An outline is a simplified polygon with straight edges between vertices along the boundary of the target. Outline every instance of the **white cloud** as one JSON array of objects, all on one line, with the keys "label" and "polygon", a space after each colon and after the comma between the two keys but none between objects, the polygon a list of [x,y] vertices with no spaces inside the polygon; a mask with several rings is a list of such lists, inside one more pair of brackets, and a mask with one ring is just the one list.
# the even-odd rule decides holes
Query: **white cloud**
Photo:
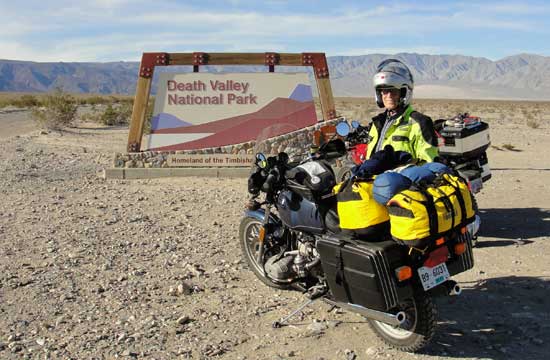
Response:
[{"label": "white cloud", "polygon": [[[478,4],[462,3],[448,5],[412,5],[408,3],[397,3],[365,9],[365,4],[358,7],[345,6],[332,9],[329,14],[292,13],[261,11],[239,11],[228,9],[200,9],[172,2],[147,3],[143,0],[93,0],[84,6],[68,1],[40,2],[7,12],[7,21],[0,30],[0,34],[5,44],[12,44],[2,51],[2,57],[46,61],[56,60],[71,61],[138,60],[142,51],[321,51],[334,55],[351,55],[378,52],[382,53],[417,52],[433,54],[448,53],[462,53],[464,49],[429,45],[431,37],[447,32],[458,34],[463,30],[493,31],[504,30],[538,34],[549,30],[529,18],[503,16],[518,10],[519,3]],[[395,36],[404,46],[356,48],[359,40],[361,44],[380,44],[380,36]],[[322,49],[304,49],[309,44],[321,44]],[[405,41],[423,45],[409,46]],[[344,50],[350,44],[355,48]]]}]

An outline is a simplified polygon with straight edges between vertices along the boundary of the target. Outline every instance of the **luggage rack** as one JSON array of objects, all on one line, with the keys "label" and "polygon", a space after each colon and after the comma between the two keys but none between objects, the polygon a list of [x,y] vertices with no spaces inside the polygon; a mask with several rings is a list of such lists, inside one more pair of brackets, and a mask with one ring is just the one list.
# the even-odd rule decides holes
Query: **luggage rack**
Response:
[{"label": "luggage rack", "polygon": [[458,128],[473,128],[480,125],[482,120],[478,117],[471,116],[467,113],[465,113],[457,116],[451,119],[446,120],[445,122],[445,126],[453,127]]}]

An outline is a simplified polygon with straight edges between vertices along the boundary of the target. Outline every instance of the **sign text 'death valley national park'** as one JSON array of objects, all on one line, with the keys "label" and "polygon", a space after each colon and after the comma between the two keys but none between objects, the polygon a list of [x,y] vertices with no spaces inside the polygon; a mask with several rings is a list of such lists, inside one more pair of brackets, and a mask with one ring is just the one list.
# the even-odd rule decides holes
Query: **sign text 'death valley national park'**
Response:
[{"label": "sign text 'death valley national park'", "polygon": [[194,73],[177,74],[173,73],[160,73],[158,88],[151,124],[151,131],[147,143],[147,149],[157,151],[191,150],[220,147],[254,141],[260,132],[264,129],[276,124],[292,124],[296,129],[314,125],[317,121],[316,113],[308,78],[306,73],[234,73],[228,74]]}]

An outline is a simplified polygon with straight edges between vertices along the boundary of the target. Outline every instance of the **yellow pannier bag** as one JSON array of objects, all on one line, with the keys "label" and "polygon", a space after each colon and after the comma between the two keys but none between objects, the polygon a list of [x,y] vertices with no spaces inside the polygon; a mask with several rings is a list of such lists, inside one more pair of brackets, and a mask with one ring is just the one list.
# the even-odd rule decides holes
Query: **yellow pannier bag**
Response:
[{"label": "yellow pannier bag", "polygon": [[347,181],[337,184],[333,189],[337,199],[337,210],[342,231],[351,234],[363,240],[370,241],[377,241],[386,240],[389,236],[389,216],[387,208],[374,200],[372,192],[373,184],[373,180],[352,182]]},{"label": "yellow pannier bag", "polygon": [[442,174],[436,179],[436,183],[446,184],[453,187],[458,190],[459,190],[462,196],[462,200],[461,200],[459,196],[459,200],[464,202],[461,204],[463,212],[462,215],[462,225],[465,225],[473,221],[475,217],[475,210],[474,205],[473,196],[471,192],[468,187],[467,183],[460,177],[448,174]]},{"label": "yellow pannier bag", "polygon": [[442,174],[429,186],[414,186],[395,195],[387,204],[391,226],[391,234],[394,241],[412,246],[420,246],[426,242],[440,237],[445,233],[455,228],[464,226],[474,219],[475,214],[472,204],[471,194],[466,184],[458,177],[447,174]]}]

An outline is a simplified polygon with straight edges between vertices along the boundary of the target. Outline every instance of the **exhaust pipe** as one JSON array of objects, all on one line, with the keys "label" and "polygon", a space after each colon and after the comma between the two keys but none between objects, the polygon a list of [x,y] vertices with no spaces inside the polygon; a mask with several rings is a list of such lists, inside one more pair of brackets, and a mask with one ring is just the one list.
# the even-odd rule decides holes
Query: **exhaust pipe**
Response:
[{"label": "exhaust pipe", "polygon": [[457,296],[461,294],[462,290],[462,288],[456,282],[452,280],[448,280],[445,284],[449,296]]},{"label": "exhaust pipe", "polygon": [[449,292],[449,295],[452,296],[456,296],[460,295],[462,291],[461,287],[457,284],[455,284]]},{"label": "exhaust pipe", "polygon": [[376,310],[371,309],[355,304],[340,302],[336,302],[331,300],[325,299],[325,301],[331,305],[339,307],[343,309],[358,313],[370,319],[379,321],[393,326],[397,326],[401,325],[405,322],[406,318],[406,312],[401,311],[396,314],[392,314],[383,312]]}]

